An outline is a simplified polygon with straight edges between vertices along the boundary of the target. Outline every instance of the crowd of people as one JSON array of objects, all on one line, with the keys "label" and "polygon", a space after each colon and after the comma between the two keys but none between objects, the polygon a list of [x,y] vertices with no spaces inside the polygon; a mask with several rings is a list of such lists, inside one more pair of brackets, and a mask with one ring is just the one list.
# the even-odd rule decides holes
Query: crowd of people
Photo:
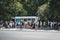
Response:
[{"label": "crowd of people", "polygon": [[14,28],[15,26],[13,25],[15,25],[13,21],[5,21],[1,20],[0,23],[1,26],[2,24],[2,27],[9,28]]},{"label": "crowd of people", "polygon": [[[55,30],[59,29],[60,25],[60,22],[54,21],[46,21],[48,22],[44,21],[40,21],[42,20],[35,21],[33,22],[32,20],[28,21],[21,21],[17,23],[13,21],[9,20],[11,21],[5,21],[1,20],[0,22],[0,26],[1,25],[6,28],[16,28],[18,25],[20,28],[24,28],[29,29],[27,28],[32,29],[46,29],[44,28],[53,29],[57,29]],[[46,27],[46,25],[47,25],[47,26]]]}]

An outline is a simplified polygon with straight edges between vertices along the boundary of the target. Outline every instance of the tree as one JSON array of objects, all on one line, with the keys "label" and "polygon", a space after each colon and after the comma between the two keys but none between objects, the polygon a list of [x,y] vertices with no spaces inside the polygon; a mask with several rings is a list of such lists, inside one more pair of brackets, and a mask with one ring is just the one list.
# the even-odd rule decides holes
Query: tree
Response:
[{"label": "tree", "polygon": [[[17,0],[0,0],[0,15],[3,15],[1,16],[0,16],[2,19],[7,20],[9,19],[10,21],[11,16],[20,16],[21,14],[25,14],[23,12],[27,13],[28,12],[24,9],[22,4]],[[26,13],[26,15],[27,15],[27,14]]]},{"label": "tree", "polygon": [[[49,20],[55,20],[60,19],[60,0],[0,0],[0,18],[3,19],[10,19],[12,15],[13,16],[28,16],[26,15],[31,16],[38,16],[42,18],[40,19],[44,18],[43,19],[47,18]],[[4,17],[3,18],[3,16],[4,16]]]},{"label": "tree", "polygon": [[52,0],[50,6],[50,7],[52,11],[51,11],[53,16],[52,16],[54,20],[58,20],[56,21],[60,20],[60,15],[59,17],[60,13],[60,0],[53,0],[55,1]]},{"label": "tree", "polygon": [[38,7],[45,3],[47,0],[20,0],[20,1],[23,5],[24,9],[26,9],[28,14],[28,15],[33,16],[37,16],[37,13],[36,13],[38,9]]}]

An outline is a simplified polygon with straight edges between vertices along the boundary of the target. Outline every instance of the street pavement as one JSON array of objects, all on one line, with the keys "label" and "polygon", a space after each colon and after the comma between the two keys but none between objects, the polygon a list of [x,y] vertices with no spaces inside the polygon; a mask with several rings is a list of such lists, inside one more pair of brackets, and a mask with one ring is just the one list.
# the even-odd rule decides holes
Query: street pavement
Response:
[{"label": "street pavement", "polygon": [[53,31],[55,30],[37,30],[25,29],[19,30],[21,29],[16,30],[18,29],[1,29],[0,32],[0,40],[60,40],[60,31],[55,31],[57,30]]}]

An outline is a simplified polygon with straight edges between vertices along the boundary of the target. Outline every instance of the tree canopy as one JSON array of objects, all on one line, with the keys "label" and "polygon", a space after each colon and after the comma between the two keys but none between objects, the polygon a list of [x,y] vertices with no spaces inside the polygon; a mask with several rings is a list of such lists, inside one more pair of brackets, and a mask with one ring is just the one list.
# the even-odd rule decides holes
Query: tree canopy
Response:
[{"label": "tree canopy", "polygon": [[0,0],[0,19],[7,20],[11,20],[9,19],[13,16],[37,16],[41,18],[42,19],[46,19],[47,18],[49,20],[60,20],[60,0]]}]

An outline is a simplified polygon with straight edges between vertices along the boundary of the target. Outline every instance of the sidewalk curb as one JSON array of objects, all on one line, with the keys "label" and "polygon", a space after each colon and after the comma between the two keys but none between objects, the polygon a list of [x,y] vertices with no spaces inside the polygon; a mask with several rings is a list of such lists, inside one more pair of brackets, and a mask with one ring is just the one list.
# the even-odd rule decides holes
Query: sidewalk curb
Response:
[{"label": "sidewalk curb", "polygon": [[31,32],[60,32],[60,31],[56,30],[41,30],[29,29],[23,29],[13,28],[15,29],[11,28],[13,29],[0,29],[2,31],[20,31]]}]

